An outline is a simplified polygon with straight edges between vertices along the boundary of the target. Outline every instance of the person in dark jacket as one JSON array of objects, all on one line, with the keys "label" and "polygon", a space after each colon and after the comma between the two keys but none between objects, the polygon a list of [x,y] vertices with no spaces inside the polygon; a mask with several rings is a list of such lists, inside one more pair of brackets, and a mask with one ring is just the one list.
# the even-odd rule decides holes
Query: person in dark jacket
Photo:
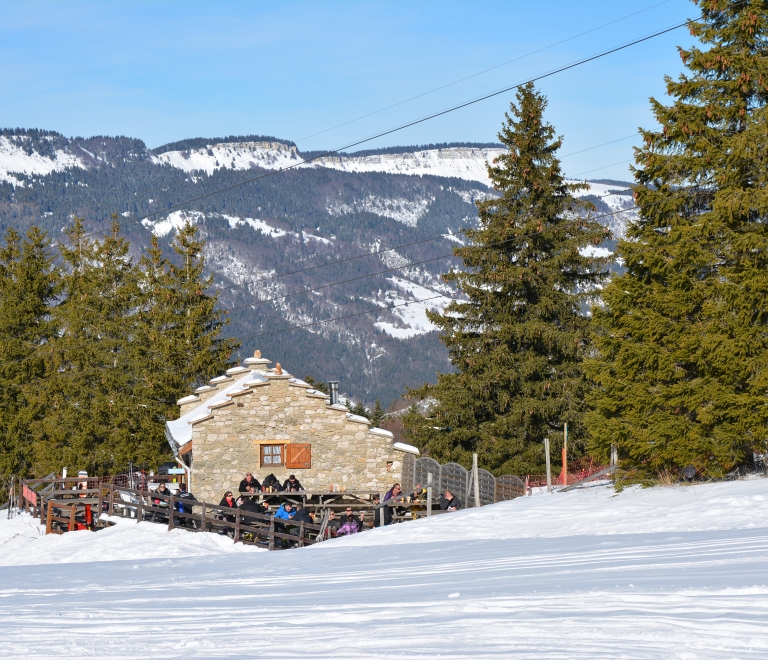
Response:
[{"label": "person in dark jacket", "polygon": [[455,497],[452,494],[449,490],[445,490],[443,495],[439,499],[439,505],[442,510],[452,511],[456,511],[461,509],[461,502]]},{"label": "person in dark jacket", "polygon": [[[390,525],[392,520],[391,508],[385,505],[378,508],[374,508],[373,513],[373,523],[374,527],[378,527],[382,526],[382,518],[383,520],[383,525]],[[374,504],[377,505],[380,503],[380,499],[378,495],[375,495],[373,499]]]},{"label": "person in dark jacket", "polygon": [[309,513],[304,507],[302,503],[297,503],[295,515],[293,517],[293,522],[302,522],[306,523],[313,524],[314,522]]},{"label": "person in dark jacket", "polygon": [[344,515],[341,516],[340,521],[340,525],[336,533],[337,536],[350,535],[360,532],[362,528],[362,522],[358,517],[354,515],[351,507],[347,507]]},{"label": "person in dark jacket", "polygon": [[264,480],[262,484],[262,491],[267,491],[270,489],[273,491],[281,491],[282,488],[280,483],[274,474],[269,474]]},{"label": "person in dark jacket", "polygon": [[335,536],[338,529],[340,525],[340,522],[336,515],[335,510],[330,510],[326,530],[326,538],[330,538]]},{"label": "person in dark jacket", "polygon": [[[223,507],[235,508],[237,507],[237,503],[231,491],[227,491],[221,501],[219,505]],[[235,516],[228,512],[224,513],[221,513],[221,519],[233,523],[235,522]],[[230,534],[234,533],[228,528],[224,528],[218,533],[223,534]]]},{"label": "person in dark jacket", "polygon": [[[167,486],[166,486],[165,482],[161,482],[155,492],[159,495],[169,497],[173,494]],[[152,502],[155,506],[159,505],[161,506],[169,504],[169,500],[161,498],[157,498],[153,497]]]},{"label": "person in dark jacket", "polygon": [[247,497],[243,497],[238,500],[238,506],[240,510],[248,513],[263,514],[266,512],[266,508],[262,504],[258,503],[255,499]]},{"label": "person in dark jacket", "polygon": [[249,492],[252,495],[261,491],[261,485],[258,480],[254,478],[251,472],[248,472],[243,480],[239,483],[239,492],[241,496]]},{"label": "person in dark jacket", "polygon": [[304,490],[300,482],[296,479],[295,475],[291,474],[288,478],[283,485],[283,491],[294,492],[299,492]]},{"label": "person in dark jacket", "polygon": [[[176,511],[180,513],[189,514],[193,514],[193,508],[190,502],[197,502],[195,496],[187,491],[185,484],[181,483],[177,495],[178,499],[175,504]],[[176,517],[174,520],[174,525],[178,525],[186,527],[195,527],[195,521],[191,519]]]}]

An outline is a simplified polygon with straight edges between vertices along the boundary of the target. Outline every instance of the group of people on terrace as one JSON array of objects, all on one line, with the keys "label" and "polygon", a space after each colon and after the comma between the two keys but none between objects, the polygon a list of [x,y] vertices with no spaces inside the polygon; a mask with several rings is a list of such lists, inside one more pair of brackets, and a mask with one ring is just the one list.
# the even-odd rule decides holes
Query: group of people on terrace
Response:
[{"label": "group of people on terrace", "polygon": [[[293,473],[282,483],[271,473],[261,482],[249,471],[241,481],[237,493],[227,489],[218,505],[222,507],[221,519],[235,523],[235,516],[226,509],[236,509],[243,512],[273,516],[281,531],[295,530],[297,523],[320,524],[320,520],[301,503],[284,499],[277,508],[270,510],[270,504],[265,494],[279,493],[284,494],[305,492],[300,482]],[[356,513],[351,505],[346,506],[341,514],[330,508],[325,533],[327,537],[345,536],[359,533],[366,528],[385,526],[404,519],[408,511],[407,505],[423,504],[428,490],[419,484],[411,493],[403,493],[400,483],[396,483],[386,492],[382,503],[378,495],[373,496],[373,507],[371,512],[360,511]],[[192,513],[192,503],[198,500],[187,491],[184,484],[180,484],[175,496],[174,509],[180,513]],[[462,508],[461,502],[447,489],[439,495],[438,504],[442,511],[456,511]],[[161,506],[172,493],[165,483],[160,483],[155,493],[161,497],[153,498],[153,504]]]}]

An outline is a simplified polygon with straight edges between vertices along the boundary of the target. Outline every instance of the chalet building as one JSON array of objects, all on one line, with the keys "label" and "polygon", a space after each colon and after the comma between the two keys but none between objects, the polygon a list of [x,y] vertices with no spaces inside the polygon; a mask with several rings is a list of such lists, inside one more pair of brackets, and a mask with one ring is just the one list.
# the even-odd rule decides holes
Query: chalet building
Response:
[{"label": "chalet building", "polygon": [[368,419],[348,413],[347,407],[330,400],[328,396],[282,370],[280,364],[268,369],[270,362],[257,351],[254,356],[179,401],[180,419],[166,423],[166,435],[179,464],[188,472],[189,489],[201,500],[218,501],[226,490],[235,490],[246,473],[250,471],[261,480],[271,472],[282,482],[293,473],[307,490],[325,491],[342,489],[380,492],[401,479],[404,456],[419,454],[415,447],[395,442],[391,432],[371,427]]}]

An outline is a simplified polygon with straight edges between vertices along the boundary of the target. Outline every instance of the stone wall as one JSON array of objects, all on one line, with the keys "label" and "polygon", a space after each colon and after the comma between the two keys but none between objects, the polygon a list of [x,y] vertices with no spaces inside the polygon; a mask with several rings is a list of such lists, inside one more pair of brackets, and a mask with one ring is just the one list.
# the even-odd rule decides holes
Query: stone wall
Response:
[{"label": "stone wall", "polygon": [[[384,491],[400,479],[403,453],[393,448],[392,434],[380,429],[369,429],[369,420],[349,414],[345,406],[329,406],[325,395],[310,391],[310,386],[287,375],[264,370],[265,360],[251,359],[249,366],[268,382],[249,385],[245,391],[234,394],[226,401],[215,405],[207,417],[193,422],[192,461],[192,490],[198,499],[218,503],[226,490],[236,490],[245,473],[250,471],[261,481],[271,472],[282,482],[293,472],[306,489],[327,490],[332,483],[335,489]],[[260,444],[307,443],[311,445],[311,468],[260,467]]]}]

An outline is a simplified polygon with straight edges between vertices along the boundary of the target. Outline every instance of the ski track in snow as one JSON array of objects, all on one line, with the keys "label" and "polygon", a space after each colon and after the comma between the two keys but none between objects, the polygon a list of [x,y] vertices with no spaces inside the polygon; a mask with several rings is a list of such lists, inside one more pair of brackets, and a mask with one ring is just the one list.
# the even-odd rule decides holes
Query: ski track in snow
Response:
[{"label": "ski track in snow", "polygon": [[[373,531],[300,550],[270,553],[239,550],[227,539],[125,521],[109,530],[40,538],[28,518],[0,521],[0,559],[34,557],[38,565],[0,567],[0,657],[207,658],[279,657],[300,658],[585,658],[679,659],[768,658],[768,479],[688,487],[631,489],[615,495],[607,486],[526,498]],[[78,561],[66,547],[91,548],[89,558]],[[202,557],[171,556],[183,546]],[[94,561],[101,548],[111,561]]]}]

